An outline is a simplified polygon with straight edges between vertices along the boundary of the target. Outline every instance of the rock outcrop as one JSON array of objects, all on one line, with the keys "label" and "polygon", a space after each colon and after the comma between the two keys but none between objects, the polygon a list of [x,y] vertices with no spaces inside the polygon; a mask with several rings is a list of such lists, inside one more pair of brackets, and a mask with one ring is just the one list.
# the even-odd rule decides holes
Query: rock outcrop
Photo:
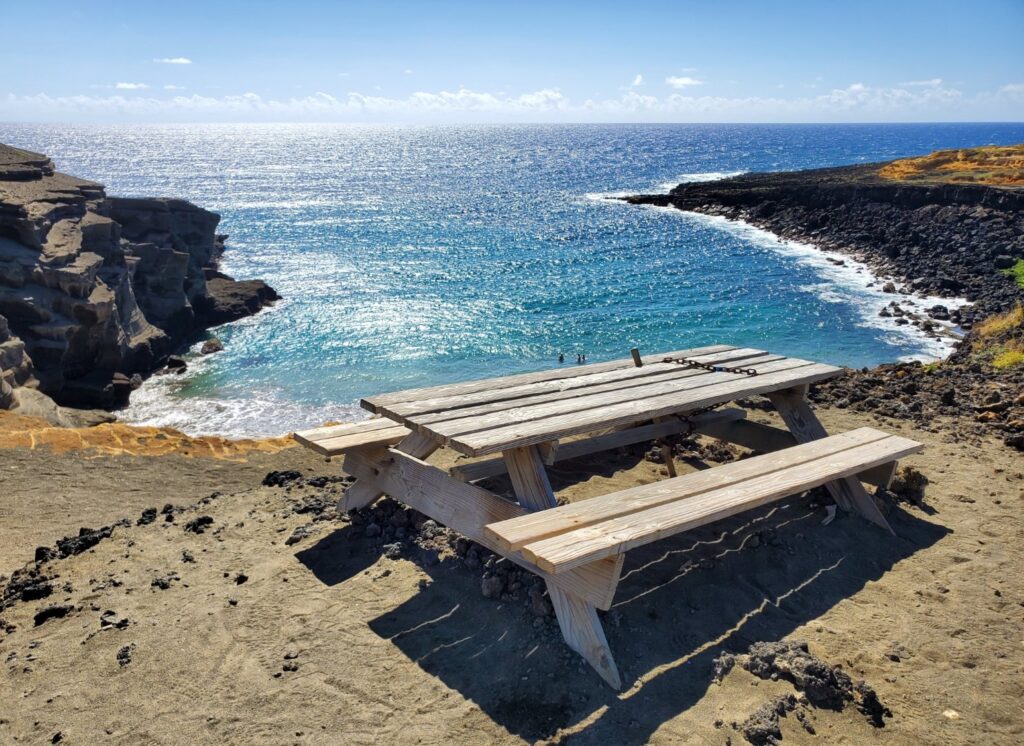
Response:
[{"label": "rock outcrop", "polygon": [[635,204],[651,204],[742,220],[788,238],[853,255],[885,274],[904,281],[903,291],[933,295],[966,297],[975,307],[950,312],[950,318],[965,328],[989,313],[1005,311],[1021,299],[1020,288],[1002,271],[1024,256],[1024,189],[955,183],[908,183],[884,178],[879,172],[890,164],[867,165],[793,172],[748,174],[718,181],[678,185],[668,194],[632,196],[624,199]]},{"label": "rock outcrop", "polygon": [[219,216],[183,200],[109,198],[100,184],[57,172],[47,156],[0,145],[0,382],[0,407],[9,407],[15,386],[32,386],[67,406],[112,408],[124,404],[138,377],[153,372],[172,351],[191,339],[199,330],[250,315],[278,297],[270,287],[258,280],[238,282],[216,271],[226,236],[216,234]]}]

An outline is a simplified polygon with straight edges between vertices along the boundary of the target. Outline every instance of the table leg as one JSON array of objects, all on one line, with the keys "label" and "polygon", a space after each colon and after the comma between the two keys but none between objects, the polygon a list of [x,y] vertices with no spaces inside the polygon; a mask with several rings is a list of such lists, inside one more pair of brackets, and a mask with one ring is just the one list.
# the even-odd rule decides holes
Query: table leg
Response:
[{"label": "table leg", "polygon": [[[548,582],[547,587],[563,637],[568,645],[586,659],[605,681],[617,690],[621,688],[621,680],[595,607],[580,597]],[[506,451],[503,455],[515,493],[521,506],[530,512],[556,507],[556,501],[547,476],[542,457],[535,445]]]},{"label": "table leg", "polygon": [[[361,478],[349,486],[340,500],[337,507],[338,511],[342,512],[361,508],[372,503],[384,494],[374,481]],[[434,440],[416,432],[411,432],[394,447],[402,452],[420,459],[424,459],[440,448],[440,444]]]},{"label": "table leg", "polygon": [[[827,437],[827,432],[810,407],[806,399],[807,385],[766,394],[779,413],[788,428],[798,443],[804,443]],[[877,506],[872,497],[856,477],[848,477],[826,483],[826,487],[838,505],[846,511],[856,511],[865,518],[895,535],[890,525]]]}]

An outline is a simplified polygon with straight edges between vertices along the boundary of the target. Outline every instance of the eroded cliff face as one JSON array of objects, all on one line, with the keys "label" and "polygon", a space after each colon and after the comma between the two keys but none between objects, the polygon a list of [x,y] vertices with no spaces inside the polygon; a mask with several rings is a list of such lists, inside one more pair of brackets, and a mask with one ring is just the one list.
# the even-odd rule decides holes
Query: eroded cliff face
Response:
[{"label": "eroded cliff face", "polygon": [[[48,157],[0,144],[0,376],[7,387],[34,385],[63,405],[112,408],[126,402],[134,374],[146,374],[157,368],[168,353],[203,328],[249,315],[278,296],[260,280],[237,283],[216,271],[225,236],[216,235],[219,216],[185,201],[173,199],[130,199],[107,197],[102,185],[57,172]],[[207,278],[217,279],[211,289]]]}]

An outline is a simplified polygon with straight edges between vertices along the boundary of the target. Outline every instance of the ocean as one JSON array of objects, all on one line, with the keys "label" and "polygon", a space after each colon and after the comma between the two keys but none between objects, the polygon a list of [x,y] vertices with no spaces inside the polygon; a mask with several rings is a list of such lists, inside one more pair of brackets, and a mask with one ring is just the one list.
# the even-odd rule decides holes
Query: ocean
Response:
[{"label": "ocean", "polygon": [[174,426],[189,432],[249,436],[279,434],[328,421],[364,416],[357,399],[372,393],[551,367],[563,352],[568,366],[583,352],[590,363],[626,356],[632,346],[650,352],[723,342],[856,367],[904,358],[936,358],[949,347],[877,316],[889,299],[855,261],[838,267],[813,247],[783,241],[747,225],[665,209],[629,206],[608,198],[617,194],[664,191],[679,183],[751,171],[798,169],[878,161],[942,148],[1024,142],[1024,124],[786,125],[541,125],[432,127],[301,125],[173,125],[89,126],[0,124],[0,141],[48,154],[62,171],[102,182],[114,196],[179,196],[222,214],[221,231],[230,235],[223,269],[237,278],[263,277],[284,297],[274,309],[214,331],[226,343],[224,352],[192,359],[187,375],[153,377],[134,395],[125,420]]}]

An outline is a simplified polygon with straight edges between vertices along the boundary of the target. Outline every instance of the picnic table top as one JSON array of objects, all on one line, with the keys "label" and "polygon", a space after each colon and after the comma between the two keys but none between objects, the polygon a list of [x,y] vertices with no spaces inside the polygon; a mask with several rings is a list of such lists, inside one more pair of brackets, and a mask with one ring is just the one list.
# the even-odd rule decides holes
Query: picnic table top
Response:
[{"label": "picnic table top", "polygon": [[360,405],[469,456],[478,456],[662,417],[680,416],[707,407],[750,396],[804,385],[840,375],[842,368],[749,348],[715,345],[643,356],[641,368],[630,358],[595,364],[564,364],[558,368],[530,373],[388,393],[363,399]]}]

